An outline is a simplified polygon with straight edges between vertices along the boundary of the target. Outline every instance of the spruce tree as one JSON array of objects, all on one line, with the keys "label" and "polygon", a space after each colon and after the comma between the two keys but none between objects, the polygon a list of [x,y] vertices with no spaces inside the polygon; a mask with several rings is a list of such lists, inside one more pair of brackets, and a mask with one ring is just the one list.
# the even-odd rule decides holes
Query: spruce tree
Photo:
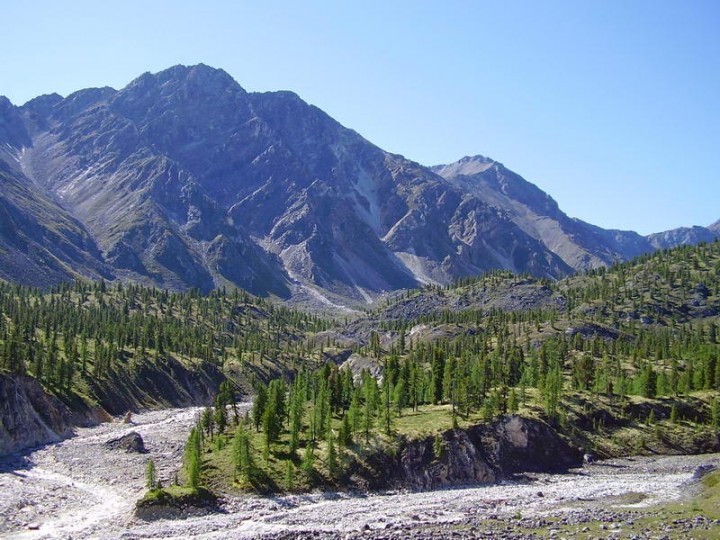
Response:
[{"label": "spruce tree", "polygon": [[157,486],[157,473],[155,464],[152,459],[148,459],[145,470],[146,488],[153,491]]}]

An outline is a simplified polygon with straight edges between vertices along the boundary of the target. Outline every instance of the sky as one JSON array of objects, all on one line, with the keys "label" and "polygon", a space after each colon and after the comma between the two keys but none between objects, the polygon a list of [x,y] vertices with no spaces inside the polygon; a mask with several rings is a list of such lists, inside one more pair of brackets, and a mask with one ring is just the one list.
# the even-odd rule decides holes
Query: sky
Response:
[{"label": "sky", "polygon": [[173,65],[203,63],[226,70],[248,91],[291,90],[384,149],[426,165],[452,162],[466,155],[482,154],[497,160],[549,193],[566,213],[602,227],[635,230],[644,234],[690,225],[708,225],[720,218],[720,93],[720,1],[714,0],[499,0],[285,1],[244,1],[125,0],[121,2],[1,0],[3,29],[0,33],[0,93],[19,105],[38,95],[55,92],[66,95],[82,88],[104,86],[120,88],[144,72],[157,72]]}]

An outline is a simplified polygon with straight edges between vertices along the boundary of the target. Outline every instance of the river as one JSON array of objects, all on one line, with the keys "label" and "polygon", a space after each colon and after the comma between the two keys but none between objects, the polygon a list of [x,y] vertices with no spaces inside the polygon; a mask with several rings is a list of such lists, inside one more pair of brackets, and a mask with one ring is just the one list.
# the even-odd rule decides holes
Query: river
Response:
[{"label": "river", "polygon": [[[222,513],[179,520],[141,521],[133,517],[134,502],[143,494],[145,463],[150,456],[156,464],[161,481],[171,483],[181,463],[183,444],[199,410],[194,408],[156,411],[134,415],[132,425],[116,422],[78,430],[75,437],[0,462],[0,538],[36,539],[77,538],[127,539],[156,538],[356,538],[385,538],[422,537],[425,530],[453,532],[458,524],[471,531],[512,519],[541,519],[548,516],[570,516],[603,511],[615,504],[623,504],[623,508],[641,507],[681,497],[698,465],[720,465],[720,455],[643,457],[604,461],[561,475],[532,474],[521,480],[500,485],[467,487],[418,493],[403,492],[357,495],[341,493],[319,493],[271,497],[245,496],[224,498]],[[137,454],[108,449],[106,441],[134,430],[142,435],[149,454]]]}]

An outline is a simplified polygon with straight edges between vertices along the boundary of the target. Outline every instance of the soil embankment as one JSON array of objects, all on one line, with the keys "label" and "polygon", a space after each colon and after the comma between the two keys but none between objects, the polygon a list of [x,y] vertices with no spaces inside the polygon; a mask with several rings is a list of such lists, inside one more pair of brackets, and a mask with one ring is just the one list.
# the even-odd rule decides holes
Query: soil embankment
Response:
[{"label": "soil embankment", "polygon": [[74,394],[62,399],[49,393],[32,376],[0,375],[0,457],[5,455],[61,440],[71,435],[74,428],[94,425],[111,419],[111,415],[119,415],[129,411],[136,412],[143,409],[205,405],[211,403],[224,376],[215,366],[209,363],[202,363],[190,368],[173,358],[165,358],[153,363],[144,364],[136,370],[119,371],[113,377],[88,381],[95,405]]}]

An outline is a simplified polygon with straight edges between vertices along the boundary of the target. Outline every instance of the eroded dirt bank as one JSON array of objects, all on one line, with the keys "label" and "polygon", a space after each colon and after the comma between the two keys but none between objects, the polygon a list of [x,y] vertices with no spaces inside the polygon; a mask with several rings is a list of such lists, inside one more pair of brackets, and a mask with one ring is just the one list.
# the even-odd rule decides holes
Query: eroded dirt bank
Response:
[{"label": "eroded dirt bank", "polygon": [[[615,503],[627,503],[626,495],[631,492],[641,506],[680,497],[698,466],[710,464],[720,465],[720,455],[678,456],[610,460],[572,471],[565,475],[531,474],[521,480],[505,484],[416,493],[398,492],[360,496],[330,493],[263,498],[251,496],[226,498],[222,504],[224,513],[175,521],[143,522],[132,517],[133,502],[143,493],[145,460],[151,456],[157,464],[162,482],[171,482],[180,462],[184,442],[198,409],[176,409],[134,415],[134,425],[110,424],[79,430],[76,437],[3,462],[0,477],[0,536],[12,538],[130,538],[407,538],[474,537],[521,538],[502,524],[520,519],[538,523],[549,516],[562,516],[565,520],[612,519],[607,513]],[[134,429],[143,436],[149,454],[135,454],[107,449],[105,442]]]}]

